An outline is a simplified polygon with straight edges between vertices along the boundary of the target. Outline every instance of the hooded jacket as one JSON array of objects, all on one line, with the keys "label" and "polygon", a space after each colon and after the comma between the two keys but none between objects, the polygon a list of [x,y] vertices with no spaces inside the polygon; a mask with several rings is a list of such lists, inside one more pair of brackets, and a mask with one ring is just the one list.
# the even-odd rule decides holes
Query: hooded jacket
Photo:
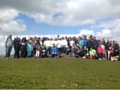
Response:
[{"label": "hooded jacket", "polygon": [[13,47],[13,40],[11,38],[7,38],[6,43],[5,41],[5,46],[8,47]]}]

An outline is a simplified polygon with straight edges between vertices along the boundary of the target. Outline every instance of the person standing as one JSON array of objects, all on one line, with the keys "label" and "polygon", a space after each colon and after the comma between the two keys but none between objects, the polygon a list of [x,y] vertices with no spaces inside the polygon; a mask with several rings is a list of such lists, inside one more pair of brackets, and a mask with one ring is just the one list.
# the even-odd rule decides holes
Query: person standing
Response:
[{"label": "person standing", "polygon": [[93,37],[93,49],[95,49],[97,51],[99,44],[97,39],[96,41],[96,37]]},{"label": "person standing", "polygon": [[32,42],[33,41],[29,40],[27,46],[27,54],[28,58],[31,58],[32,57],[32,53],[33,49]]},{"label": "person standing", "polygon": [[26,58],[27,56],[27,41],[25,36],[24,39],[23,37],[20,43],[20,47],[21,45],[20,50],[21,54],[20,54],[22,58]]},{"label": "person standing", "polygon": [[9,35],[5,43],[6,52],[6,56],[5,54],[6,59],[9,59],[10,57],[11,52],[13,45],[12,35]]},{"label": "person standing", "polygon": [[79,37],[78,46],[83,48],[84,44],[84,41],[82,37]]},{"label": "person standing", "polygon": [[14,54],[14,58],[19,58],[20,45],[20,38],[16,37],[13,42],[14,46],[15,53]]},{"label": "person standing", "polygon": [[119,45],[115,40],[114,45],[114,56],[119,56]]},{"label": "person standing", "polygon": [[40,57],[41,51],[40,45],[37,44],[36,46],[36,50],[35,57],[38,58]]},{"label": "person standing", "polygon": [[47,54],[49,55],[50,53],[52,42],[52,40],[48,39],[45,41],[44,42],[44,46],[45,44]]},{"label": "person standing", "polygon": [[88,53],[90,50],[91,47],[93,50],[94,45],[92,36],[90,36],[88,41],[86,45],[88,49]]}]

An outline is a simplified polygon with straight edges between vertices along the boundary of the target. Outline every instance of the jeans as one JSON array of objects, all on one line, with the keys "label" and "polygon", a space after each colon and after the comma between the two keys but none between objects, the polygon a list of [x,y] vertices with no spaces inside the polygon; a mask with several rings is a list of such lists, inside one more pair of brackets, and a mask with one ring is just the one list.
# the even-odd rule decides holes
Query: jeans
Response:
[{"label": "jeans", "polygon": [[51,47],[46,47],[47,54],[50,54],[51,52]]},{"label": "jeans", "polygon": [[6,56],[4,57],[9,58],[10,56],[10,52],[11,54],[12,47],[6,47]]},{"label": "jeans", "polygon": [[30,57],[32,56],[32,51],[27,51],[27,56]]},{"label": "jeans", "polygon": [[60,57],[60,55],[62,52],[62,48],[58,48],[57,56]]}]

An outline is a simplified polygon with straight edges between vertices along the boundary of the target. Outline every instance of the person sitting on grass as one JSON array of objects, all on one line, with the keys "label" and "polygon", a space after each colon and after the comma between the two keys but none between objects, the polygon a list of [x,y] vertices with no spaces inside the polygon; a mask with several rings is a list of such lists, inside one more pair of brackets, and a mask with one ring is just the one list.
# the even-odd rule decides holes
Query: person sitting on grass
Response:
[{"label": "person sitting on grass", "polygon": [[41,50],[41,56],[42,58],[47,57],[48,57],[46,48],[44,44],[43,43]]},{"label": "person sitting on grass", "polygon": [[33,42],[30,40],[29,39],[27,46],[27,55],[29,59],[32,55],[33,47],[31,43]]},{"label": "person sitting on grass", "polygon": [[75,53],[78,48],[76,44],[74,43],[72,47],[72,51],[71,49],[72,53],[71,51],[72,56],[75,56]]},{"label": "person sitting on grass", "polygon": [[81,57],[82,59],[84,55],[84,51],[83,47],[77,47],[75,52],[75,56],[76,58]]},{"label": "person sitting on grass", "polygon": [[57,48],[54,43],[53,46],[51,48],[51,58],[55,57],[56,55],[57,57]]},{"label": "person sitting on grass", "polygon": [[68,44],[65,49],[66,55],[69,55],[71,51],[70,46]]},{"label": "person sitting on grass", "polygon": [[90,59],[92,59],[96,58],[96,50],[92,48],[90,48],[89,55],[90,55]]},{"label": "person sitting on grass", "polygon": [[83,58],[84,58],[85,54],[85,51],[83,47],[80,47],[80,57]]}]

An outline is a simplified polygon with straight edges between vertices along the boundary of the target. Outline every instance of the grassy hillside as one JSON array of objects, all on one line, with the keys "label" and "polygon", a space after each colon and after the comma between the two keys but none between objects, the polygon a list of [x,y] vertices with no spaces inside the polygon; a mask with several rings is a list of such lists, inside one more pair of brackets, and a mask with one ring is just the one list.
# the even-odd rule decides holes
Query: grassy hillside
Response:
[{"label": "grassy hillside", "polygon": [[120,62],[113,62],[105,60],[104,61],[94,60],[89,60],[78,58],[71,57],[63,58],[58,58],[50,59],[52,58],[40,59],[42,58],[38,59],[33,58],[29,59],[28,58],[26,59],[20,58],[22,59],[16,59],[10,58],[12,59],[7,60],[2,57],[0,59],[0,89],[5,89],[3,88],[10,89],[104,89],[120,89]]}]

